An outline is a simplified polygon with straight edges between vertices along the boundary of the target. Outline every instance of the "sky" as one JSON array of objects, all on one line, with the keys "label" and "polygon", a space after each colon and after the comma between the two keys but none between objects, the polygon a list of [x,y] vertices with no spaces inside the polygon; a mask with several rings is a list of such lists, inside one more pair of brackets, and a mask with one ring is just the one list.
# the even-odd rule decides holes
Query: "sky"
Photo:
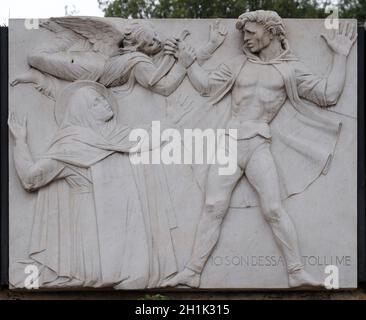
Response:
[{"label": "sky", "polygon": [[8,18],[48,18],[54,16],[64,16],[66,12],[65,8],[67,5],[67,10],[68,14],[95,16],[103,16],[103,12],[99,9],[97,0],[0,0],[0,25],[8,24]]}]

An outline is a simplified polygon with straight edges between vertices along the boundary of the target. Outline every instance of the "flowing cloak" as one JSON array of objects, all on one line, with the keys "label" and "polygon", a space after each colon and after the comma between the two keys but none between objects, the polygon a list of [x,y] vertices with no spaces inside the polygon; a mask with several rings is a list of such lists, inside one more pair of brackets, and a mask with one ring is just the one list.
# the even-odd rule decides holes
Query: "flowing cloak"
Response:
[{"label": "flowing cloak", "polygon": [[[204,96],[210,96],[208,102],[187,121],[187,126],[202,128],[228,128],[227,124],[231,116],[231,100],[230,93],[240,72],[248,60],[253,63],[272,65],[281,75],[284,81],[287,95],[287,100],[275,118],[270,124],[271,138],[271,149],[280,179],[281,194],[282,200],[302,192],[320,176],[327,174],[341,129],[341,122],[330,117],[328,112],[318,107],[328,106],[325,95],[326,87],[326,79],[314,75],[287,49],[277,58],[268,62],[264,62],[248,52],[235,58],[229,63],[220,65],[219,69],[210,73],[209,78],[212,83],[210,92],[203,88],[200,93]],[[259,206],[258,197],[254,189],[249,183],[245,176],[242,177],[233,192],[230,207],[240,208]],[[208,170],[208,165],[194,165],[195,176],[199,185],[204,191]],[[300,92],[302,97],[317,104],[317,106],[306,102],[299,97]]]},{"label": "flowing cloak", "polygon": [[109,58],[105,65],[103,73],[99,79],[98,82],[102,84],[107,87],[116,87],[121,86],[127,84],[128,91],[132,89],[134,77],[131,77],[131,73],[133,73],[134,68],[137,63],[143,62],[151,64],[153,60],[146,55],[140,52],[136,51],[128,51],[121,54],[116,55]]},{"label": "flowing cloak", "polygon": [[[168,216],[160,215],[160,229],[156,228],[156,222],[148,214],[146,200],[141,198],[138,182],[138,173],[133,172],[128,156],[116,152],[126,152],[137,143],[130,142],[128,138],[131,128],[124,126],[114,128],[105,138],[86,128],[70,126],[59,130],[49,149],[42,158],[60,161],[63,165],[49,180],[49,184],[39,190],[36,205],[29,250],[30,261],[24,261],[16,264],[15,268],[22,268],[18,274],[24,274],[24,264],[35,263],[40,267],[40,284],[52,286],[63,285],[70,279],[71,263],[73,241],[72,237],[71,209],[69,205],[71,189],[64,180],[54,181],[62,168],[67,166],[75,170],[79,168],[90,168],[91,172],[96,212],[99,244],[102,282],[103,286],[118,285],[122,288],[131,289],[144,288],[155,285],[175,273],[177,269],[171,236]],[[13,279],[12,284],[19,288],[24,284],[24,279]],[[163,244],[158,252],[152,252],[154,240],[157,244]],[[152,238],[157,231],[156,238]]]},{"label": "flowing cloak", "polygon": [[[133,165],[132,168],[141,201],[143,216],[145,223],[148,227],[146,230],[148,239],[155,239],[152,241],[148,241],[149,246],[148,251],[149,267],[150,265],[148,287],[150,288],[159,287],[164,279],[178,271],[170,231],[178,227],[173,202],[171,198],[171,190],[166,171],[163,165],[144,165]],[[119,103],[119,113],[118,111],[119,122],[127,122],[135,126],[142,122],[149,122],[153,120],[147,116],[146,108],[152,110],[155,115],[164,107],[155,94],[139,86],[140,94],[144,95],[144,99],[138,99],[134,94],[131,102],[134,106],[134,110],[130,107],[130,103],[126,102],[125,97],[132,97],[132,91],[136,88],[135,67],[140,62],[152,64],[152,60],[143,53],[134,51],[126,51],[121,54],[111,58],[106,64],[103,74],[98,81],[110,89],[116,97]],[[145,110],[139,113],[136,107],[141,101]],[[166,241],[167,231],[169,231],[169,242]],[[116,289],[126,288],[123,283]],[[146,92],[149,96],[145,97]]]}]

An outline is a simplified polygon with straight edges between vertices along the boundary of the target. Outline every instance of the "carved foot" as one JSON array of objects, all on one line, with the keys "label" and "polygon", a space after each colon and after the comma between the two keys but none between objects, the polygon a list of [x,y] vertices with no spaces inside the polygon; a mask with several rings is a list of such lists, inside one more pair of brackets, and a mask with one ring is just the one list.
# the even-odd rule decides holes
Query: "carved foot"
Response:
[{"label": "carved foot", "polygon": [[200,283],[200,274],[197,273],[189,269],[185,268],[184,270],[166,281],[161,285],[164,287],[175,287],[179,285],[184,285],[192,288],[196,288],[199,287]]},{"label": "carved foot", "polygon": [[39,76],[35,70],[32,69],[27,72],[21,75],[16,77],[15,79],[11,80],[10,85],[13,87],[21,83],[35,83],[37,84],[39,80]]},{"label": "carved foot", "polygon": [[324,287],[323,283],[314,279],[311,275],[306,272],[306,271],[302,269],[289,274],[289,284],[290,288],[307,287]]}]

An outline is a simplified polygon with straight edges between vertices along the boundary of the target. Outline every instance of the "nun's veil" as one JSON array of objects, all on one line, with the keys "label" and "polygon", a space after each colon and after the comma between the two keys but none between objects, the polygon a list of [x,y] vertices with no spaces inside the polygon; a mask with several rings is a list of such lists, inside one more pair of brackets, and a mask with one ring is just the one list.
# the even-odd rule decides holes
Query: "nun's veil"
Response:
[{"label": "nun's veil", "polygon": [[115,124],[115,121],[118,109],[116,100],[114,98],[109,92],[107,88],[100,84],[92,81],[83,80],[74,82],[66,87],[59,96],[56,101],[55,112],[55,119],[60,128],[64,128],[68,126],[79,126],[89,128],[96,130],[98,127],[95,119],[90,112],[90,108],[94,102],[95,93],[104,97],[112,107],[114,116],[110,124]]}]

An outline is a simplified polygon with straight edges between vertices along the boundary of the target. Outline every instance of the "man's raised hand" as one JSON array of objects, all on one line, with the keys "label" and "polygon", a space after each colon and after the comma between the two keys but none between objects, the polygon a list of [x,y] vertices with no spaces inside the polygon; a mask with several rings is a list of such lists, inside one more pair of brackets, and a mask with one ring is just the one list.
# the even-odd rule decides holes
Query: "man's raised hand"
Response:
[{"label": "man's raised hand", "polygon": [[343,55],[348,56],[352,47],[355,42],[357,38],[357,30],[356,25],[348,22],[339,25],[339,29],[334,31],[334,35],[332,39],[328,35],[322,34],[321,36],[326,42],[330,48],[334,53]]},{"label": "man's raised hand", "polygon": [[209,43],[216,48],[218,48],[224,41],[226,37],[228,32],[227,27],[218,20],[217,19],[214,23],[210,24],[209,39]]}]

